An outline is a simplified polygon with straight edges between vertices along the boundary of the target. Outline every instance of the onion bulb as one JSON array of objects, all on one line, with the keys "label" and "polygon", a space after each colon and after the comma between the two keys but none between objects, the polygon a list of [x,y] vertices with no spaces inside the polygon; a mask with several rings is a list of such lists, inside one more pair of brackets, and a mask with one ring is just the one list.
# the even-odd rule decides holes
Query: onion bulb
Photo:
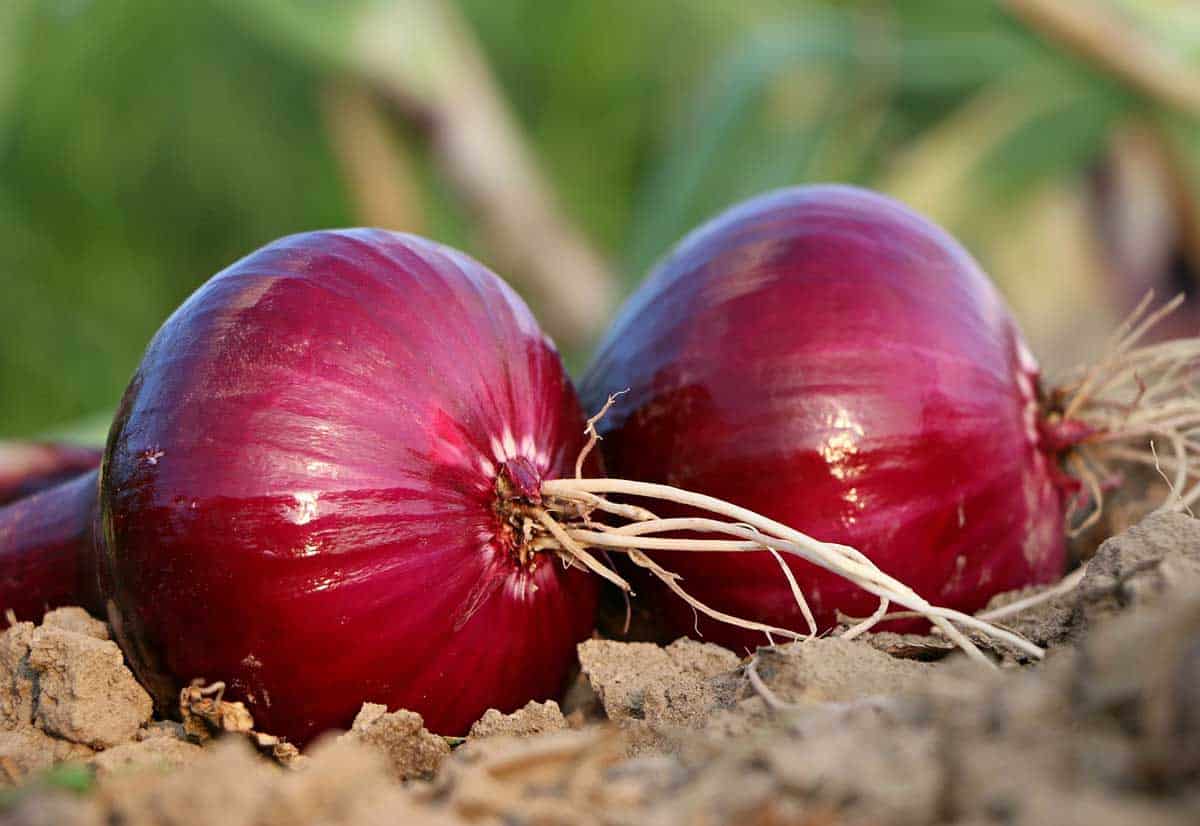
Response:
[{"label": "onion bulb", "polygon": [[[537,493],[541,479],[571,471],[583,443],[584,419],[560,358],[521,300],[498,277],[465,255],[422,239],[372,229],[300,234],[272,243],[213,277],[169,318],[151,342],[116,414],[93,502],[98,508],[76,559],[2,546],[0,571],[31,571],[37,559],[84,574],[75,595],[108,619],[138,677],[167,708],[192,678],[220,679],[247,704],[259,728],[302,743],[329,727],[347,727],[364,700],[419,711],[432,731],[458,735],[491,706],[505,710],[558,693],[574,659],[574,645],[593,629],[595,578],[531,548],[513,504]],[[0,513],[0,536],[32,535],[32,511]],[[35,597],[50,605],[70,599],[63,589],[29,589],[25,602],[1,588],[6,605],[24,608]]]},{"label": "onion bulb", "polygon": [[[601,345],[580,389],[586,406],[596,407],[612,394],[621,393],[600,426],[608,471],[616,476],[676,486],[725,499],[829,543],[851,546],[931,603],[970,613],[999,592],[1057,580],[1065,570],[1064,516],[1083,482],[1094,491],[1120,460],[1149,461],[1149,440],[1157,435],[1161,451],[1182,442],[1182,431],[1200,424],[1195,400],[1169,406],[1200,350],[1195,341],[1144,349],[1131,347],[1147,324],[1126,327],[1110,358],[1057,391],[1042,387],[1038,368],[1001,296],[966,250],[944,231],[892,199],[846,186],[808,186],[769,193],[729,210],[683,239],[629,301]],[[676,573],[693,597],[722,612],[790,629],[828,630],[847,618],[880,616],[879,596],[844,577],[791,556],[789,582],[770,553],[698,554],[653,551],[653,559]],[[666,594],[661,605],[670,632],[698,634],[736,648],[764,643],[764,634],[696,616],[690,604]],[[1189,447],[1173,460],[1182,494]]]}]

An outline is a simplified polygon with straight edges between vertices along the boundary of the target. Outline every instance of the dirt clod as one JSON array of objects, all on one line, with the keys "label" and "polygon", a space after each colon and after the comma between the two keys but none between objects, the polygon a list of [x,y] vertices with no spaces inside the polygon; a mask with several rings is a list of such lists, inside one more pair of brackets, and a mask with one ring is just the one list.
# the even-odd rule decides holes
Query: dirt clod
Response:
[{"label": "dirt clod", "polygon": [[525,736],[566,729],[567,723],[557,703],[551,700],[543,703],[531,701],[525,706],[510,714],[503,714],[495,709],[490,709],[472,726],[468,737],[475,739],[505,735],[510,736]]},{"label": "dirt clod", "polygon": [[292,826],[299,823],[318,823],[327,826],[462,826],[464,822],[437,807],[419,805],[419,799],[409,789],[393,782],[395,766],[378,751],[343,739],[320,741],[312,751],[311,759],[302,772],[286,772],[282,780],[276,780],[277,794],[270,817],[261,821],[269,826]]},{"label": "dirt clod", "polygon": [[389,713],[383,704],[364,703],[351,728],[339,741],[363,744],[378,751],[385,757],[394,777],[399,780],[431,778],[451,750],[445,739],[432,734],[424,728],[421,716],[413,712],[402,710]]},{"label": "dirt clod", "polygon": [[681,639],[664,648],[650,643],[622,643],[605,640],[588,640],[579,645],[579,656],[582,668],[599,698],[609,719],[616,721],[645,721],[695,727],[701,726],[708,712],[731,699],[716,680],[737,667],[739,660],[735,654],[718,646]]},{"label": "dirt clod", "polygon": [[1161,512],[1152,514],[1128,531],[1104,542],[1088,565],[1086,574],[1079,587],[1079,621],[1085,628],[1123,611],[1157,603],[1167,589],[1200,589],[1200,521],[1180,513]]},{"label": "dirt clod", "polygon": [[[715,646],[682,639],[668,646],[597,639],[579,645],[582,675],[565,699],[576,728],[568,728],[557,703],[532,703],[509,715],[488,711],[457,750],[424,729],[420,715],[365,703],[350,733],[320,741],[303,755],[278,738],[252,729],[217,683],[185,690],[180,711],[208,733],[201,747],[186,741],[184,724],[161,720],[138,727],[140,710],[123,715],[122,741],[98,752],[68,739],[112,716],[112,705],[140,709],[146,698],[76,689],[114,671],[110,646],[77,612],[53,612],[41,628],[18,623],[0,635],[0,781],[20,785],[0,800],[0,822],[27,824],[158,826],[258,826],[528,823],[549,826],[774,826],[785,823],[837,826],[1040,824],[1193,826],[1200,815],[1200,523],[1180,515],[1157,514],[1099,549],[1079,587],[1005,623],[1051,645],[1046,661],[1035,664],[997,650],[1005,667],[992,671],[953,653],[941,637],[878,633],[854,640],[826,637],[758,651],[747,659]],[[85,760],[85,789],[66,790],[52,765]],[[44,724],[63,716],[76,728]]]},{"label": "dirt clod", "polygon": [[48,733],[95,748],[114,746],[132,739],[141,725],[151,717],[152,700],[126,667],[120,650],[113,642],[54,627],[43,626],[32,634],[28,664],[37,675],[38,692],[33,722]]},{"label": "dirt clod", "polygon": [[44,615],[41,627],[52,627],[81,634],[101,640],[107,640],[111,638],[106,624],[90,616],[86,611],[78,607],[70,606],[51,610]]},{"label": "dirt clod", "polygon": [[1131,751],[1124,751],[1112,762],[1117,768],[1110,780],[1150,788],[1183,788],[1200,778],[1200,591],[1170,594],[1156,606],[1118,618],[1083,643],[1070,687],[1078,714],[1106,719],[1110,727],[1139,733]]},{"label": "dirt clod", "polygon": [[126,743],[100,752],[93,757],[90,762],[99,777],[116,772],[123,772],[138,769],[176,769],[191,763],[201,755],[202,749],[198,746],[183,740],[159,736],[136,742]]},{"label": "dirt clod", "polygon": [[0,786],[19,784],[58,763],[71,760],[82,760],[92,757],[93,751],[88,747],[50,736],[41,730],[30,726],[24,726],[0,732]]},{"label": "dirt clod", "polygon": [[928,685],[932,667],[920,662],[895,658],[873,648],[853,641],[830,637],[797,642],[781,648],[763,648],[756,654],[757,672],[782,702],[810,704],[852,700],[877,694],[902,694],[916,691]]},{"label": "dirt clod", "polygon": [[0,635],[0,728],[9,730],[32,724],[34,703],[33,699],[35,674],[29,666],[28,659],[35,626],[28,622],[13,624]]},{"label": "dirt clod", "polygon": [[75,826],[108,826],[105,817],[91,802],[77,797],[60,794],[47,793],[29,797],[22,800],[5,813],[3,821],[7,826],[61,826],[66,823]]},{"label": "dirt clod", "polygon": [[116,822],[126,826],[293,826],[297,824],[320,824],[324,826],[379,826],[428,824],[432,826],[453,826],[462,822],[427,808],[419,810],[413,795],[392,781],[389,771],[379,754],[356,744],[322,742],[314,748],[311,762],[303,772],[285,772],[257,756],[246,738],[229,736],[204,749],[184,767],[173,772],[145,764],[99,777],[97,787],[84,801],[58,789],[21,798],[6,816],[6,824],[71,824],[77,826]]}]

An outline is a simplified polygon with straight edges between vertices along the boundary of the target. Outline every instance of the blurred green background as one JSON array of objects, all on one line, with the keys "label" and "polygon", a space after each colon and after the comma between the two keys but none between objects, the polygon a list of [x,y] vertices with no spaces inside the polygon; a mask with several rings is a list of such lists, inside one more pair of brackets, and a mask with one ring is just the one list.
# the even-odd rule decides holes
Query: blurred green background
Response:
[{"label": "blurred green background", "polygon": [[[414,231],[463,248],[498,270],[525,294],[578,370],[617,300],[688,228],[738,199],[785,184],[834,179],[890,191],[945,224],[979,256],[1010,299],[1044,365],[1056,370],[1095,355],[1105,336],[1146,290],[1193,292],[1200,269],[1200,5],[1192,0],[901,0],[897,2],[446,0],[2,0],[0,18],[0,437],[65,435],[97,441],[149,338],[174,307],[212,273],[279,235],[322,227],[370,223]],[[1192,331],[1199,316],[1188,310],[1168,332]],[[553,267],[536,262],[538,249],[555,250]]]}]

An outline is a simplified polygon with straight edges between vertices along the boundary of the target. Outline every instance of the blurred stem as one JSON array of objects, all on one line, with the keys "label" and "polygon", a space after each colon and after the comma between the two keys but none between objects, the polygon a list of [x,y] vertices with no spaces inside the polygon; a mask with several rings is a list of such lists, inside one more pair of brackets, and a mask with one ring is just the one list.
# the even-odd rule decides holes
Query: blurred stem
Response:
[{"label": "blurred stem", "polygon": [[855,32],[843,12],[808,16],[800,26],[763,26],[750,31],[732,50],[716,63],[690,106],[691,113],[669,143],[669,150],[639,194],[632,238],[627,251],[629,269],[640,272],[661,255],[694,224],[696,205],[703,202],[704,188],[715,171],[727,165],[739,128],[751,119],[769,84],[786,72],[816,75],[826,69],[836,84],[822,99],[823,113],[796,134],[785,160],[789,169],[786,182],[804,176],[795,174],[808,166],[821,131],[827,128],[828,115],[846,96],[844,86],[849,68],[864,55],[856,54]]},{"label": "blurred stem", "polygon": [[809,170],[820,170],[822,178],[833,180],[851,180],[863,173],[864,159],[871,156],[871,146],[875,144],[892,112],[892,101],[901,75],[900,46],[893,9],[885,5],[870,5],[869,13],[861,12],[849,16],[849,23],[853,32],[853,71],[846,80],[850,86],[842,91],[843,98],[838,125],[821,137],[808,165]]},{"label": "blurred stem", "polygon": [[1138,91],[1172,108],[1194,115],[1200,115],[1200,73],[1126,22],[1112,8],[1093,0],[1003,0],[1004,4],[1014,16],[1036,32],[1064,46],[1107,71]]},{"label": "blurred stem", "polygon": [[1178,140],[1178,135],[1160,123],[1155,123],[1151,129],[1160,152],[1168,194],[1178,222],[1179,243],[1190,261],[1194,272],[1200,273],[1200,164],[1197,157],[1195,138],[1196,130],[1192,127],[1191,141],[1185,142]]},{"label": "blurred stem", "polygon": [[946,226],[959,228],[974,205],[976,171],[986,156],[1013,133],[1034,114],[1048,109],[1052,104],[1044,99],[1030,98],[1028,84],[1006,78],[984,89],[955,110],[940,123],[923,133],[897,153],[878,187]]},{"label": "blurred stem", "polygon": [[533,157],[471,32],[455,7],[446,0],[395,0],[369,5],[353,39],[353,55],[368,78],[399,108],[399,112],[427,134],[435,163],[471,209],[501,272],[530,296],[547,331],[568,349],[587,345],[604,326],[617,295],[616,279],[593,247],[569,221]]},{"label": "blurred stem", "polygon": [[33,0],[4,0],[0,5],[0,149],[3,149],[3,143],[8,137],[6,128],[12,116],[12,99],[15,93],[25,51],[30,41],[27,30],[30,25],[35,7]]},{"label": "blurred stem", "polygon": [[364,225],[420,233],[424,231],[424,214],[421,191],[411,159],[394,136],[387,117],[372,92],[361,83],[350,81],[335,81],[326,85],[321,95],[321,112],[332,146],[350,190],[358,221]]}]

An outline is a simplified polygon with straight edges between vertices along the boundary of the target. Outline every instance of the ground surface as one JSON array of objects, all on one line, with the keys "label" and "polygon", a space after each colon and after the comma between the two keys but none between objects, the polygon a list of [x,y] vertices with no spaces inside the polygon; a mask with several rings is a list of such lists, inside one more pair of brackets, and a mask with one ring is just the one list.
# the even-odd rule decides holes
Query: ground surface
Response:
[{"label": "ground surface", "polygon": [[579,646],[582,674],[559,705],[533,703],[512,715],[486,714],[462,743],[425,732],[417,715],[365,704],[350,733],[321,741],[302,755],[253,728],[245,711],[198,687],[182,700],[183,723],[151,720],[150,700],[130,675],[103,625],[75,608],[51,612],[40,626],[16,624],[0,635],[0,784],[0,822],[16,824],[172,824],[566,824],[978,824],[1194,824],[1200,821],[1200,521],[1178,514],[1157,514],[1102,545],[1075,591],[1006,622],[1050,649],[1046,661],[1033,665],[1006,651],[993,651],[1002,668],[991,672],[955,653],[939,638],[877,634],[851,641],[825,637],[743,658],[717,647],[682,639],[668,646],[594,639]]}]

